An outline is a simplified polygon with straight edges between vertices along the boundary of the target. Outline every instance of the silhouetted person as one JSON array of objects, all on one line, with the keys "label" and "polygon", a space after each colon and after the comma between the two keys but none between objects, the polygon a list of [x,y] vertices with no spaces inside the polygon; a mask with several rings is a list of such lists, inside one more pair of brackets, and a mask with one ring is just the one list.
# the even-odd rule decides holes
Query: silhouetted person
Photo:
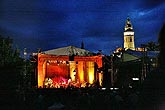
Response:
[{"label": "silhouetted person", "polygon": [[144,82],[140,96],[139,106],[140,106],[139,110],[165,110],[165,24],[164,24],[160,31],[158,40],[160,47],[160,51],[158,59],[158,68],[153,71],[150,73],[148,75]]}]

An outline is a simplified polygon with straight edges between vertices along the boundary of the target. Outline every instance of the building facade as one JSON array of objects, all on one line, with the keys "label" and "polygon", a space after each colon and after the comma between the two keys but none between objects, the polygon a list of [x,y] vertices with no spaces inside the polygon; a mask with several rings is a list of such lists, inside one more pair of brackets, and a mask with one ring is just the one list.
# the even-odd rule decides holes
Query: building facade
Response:
[{"label": "building facade", "polygon": [[[101,69],[103,66],[103,56],[99,55],[95,55],[87,54],[88,51],[85,51],[85,49],[82,49],[71,46],[66,47],[53,50],[46,51],[42,53],[38,53],[37,55],[38,59],[37,72],[37,84],[38,88],[58,88],[63,87],[65,88],[69,86],[79,87],[83,87],[95,85],[97,81],[98,86],[102,86],[103,76],[103,72]],[[63,50],[67,50],[69,53],[66,52],[66,51]],[[59,53],[61,52],[65,52],[67,53]],[[56,53],[57,52],[58,55],[57,56]],[[84,55],[82,54],[85,53]],[[61,55],[58,54],[63,54]],[[77,52],[77,56],[76,54]]]}]

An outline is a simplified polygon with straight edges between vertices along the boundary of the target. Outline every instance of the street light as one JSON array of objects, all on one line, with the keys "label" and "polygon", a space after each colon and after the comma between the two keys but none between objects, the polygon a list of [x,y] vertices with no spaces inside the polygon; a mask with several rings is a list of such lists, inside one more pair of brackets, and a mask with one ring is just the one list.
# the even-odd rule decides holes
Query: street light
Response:
[{"label": "street light", "polygon": [[27,84],[26,86],[27,82],[27,69],[26,65],[27,67],[26,62],[27,52],[25,47],[24,49],[24,62],[25,62],[23,74],[23,101],[27,100],[26,99],[25,92],[26,92]]},{"label": "street light", "polygon": [[133,81],[139,81],[139,78],[132,78]]}]

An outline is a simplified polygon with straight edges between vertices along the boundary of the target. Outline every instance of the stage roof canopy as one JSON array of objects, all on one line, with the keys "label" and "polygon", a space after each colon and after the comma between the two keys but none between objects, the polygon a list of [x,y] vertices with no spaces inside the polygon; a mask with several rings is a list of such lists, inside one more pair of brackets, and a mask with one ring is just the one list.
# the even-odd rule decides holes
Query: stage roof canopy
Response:
[{"label": "stage roof canopy", "polygon": [[67,56],[71,55],[86,56],[90,56],[94,54],[94,53],[84,49],[78,48],[74,46],[66,46],[68,47],[64,47],[50,50],[44,51],[42,53],[53,55],[69,55]]}]

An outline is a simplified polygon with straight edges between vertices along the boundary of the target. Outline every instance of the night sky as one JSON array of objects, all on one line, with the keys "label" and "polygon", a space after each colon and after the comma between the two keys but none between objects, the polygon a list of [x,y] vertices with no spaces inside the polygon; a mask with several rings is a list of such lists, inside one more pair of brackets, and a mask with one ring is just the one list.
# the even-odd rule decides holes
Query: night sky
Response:
[{"label": "night sky", "polygon": [[165,1],[161,0],[0,0],[0,35],[5,36],[10,36],[14,41],[14,46],[19,48],[23,51],[23,48],[27,48],[28,53],[32,52],[36,52],[37,48],[41,48],[43,51],[60,47],[73,45],[74,46],[80,47],[83,40],[85,49],[95,52],[101,49],[103,53],[109,55],[111,51],[114,51],[116,47],[123,47],[123,33],[126,19],[129,16],[133,25],[134,30],[135,34],[135,44],[138,48],[140,44],[152,41],[158,42],[157,41],[158,34],[161,27],[165,21]]}]

